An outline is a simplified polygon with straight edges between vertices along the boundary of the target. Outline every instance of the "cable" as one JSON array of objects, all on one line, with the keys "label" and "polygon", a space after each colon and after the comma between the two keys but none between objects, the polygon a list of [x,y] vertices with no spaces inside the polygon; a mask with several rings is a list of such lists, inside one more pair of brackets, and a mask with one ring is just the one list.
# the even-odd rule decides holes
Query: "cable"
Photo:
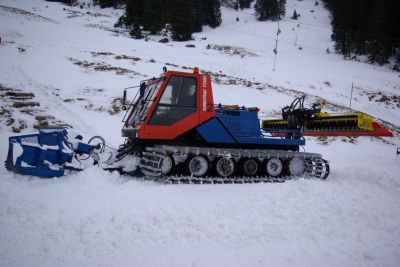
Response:
[{"label": "cable", "polygon": [[97,146],[101,146],[95,149],[99,149],[100,153],[103,153],[105,149],[106,143],[104,138],[100,136],[93,136],[93,137],[89,139],[88,144],[91,144],[91,142],[97,139],[100,139],[101,143],[94,144]]},{"label": "cable", "polygon": [[113,150],[118,151],[118,149],[111,147],[107,145],[104,146],[106,147]]}]

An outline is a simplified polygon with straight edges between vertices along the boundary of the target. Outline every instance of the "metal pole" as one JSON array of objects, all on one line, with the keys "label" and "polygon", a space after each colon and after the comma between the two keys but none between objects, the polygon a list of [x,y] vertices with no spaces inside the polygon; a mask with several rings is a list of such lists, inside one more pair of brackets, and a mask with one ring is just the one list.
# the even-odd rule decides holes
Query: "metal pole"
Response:
[{"label": "metal pole", "polygon": [[277,54],[278,38],[280,33],[279,20],[278,21],[278,28],[277,32],[276,43],[275,47],[273,51],[275,55],[274,60],[273,72],[274,71],[275,71],[276,62]]},{"label": "metal pole", "polygon": [[349,108],[351,108],[352,101],[353,87],[353,82],[352,84],[351,90],[350,103]]}]

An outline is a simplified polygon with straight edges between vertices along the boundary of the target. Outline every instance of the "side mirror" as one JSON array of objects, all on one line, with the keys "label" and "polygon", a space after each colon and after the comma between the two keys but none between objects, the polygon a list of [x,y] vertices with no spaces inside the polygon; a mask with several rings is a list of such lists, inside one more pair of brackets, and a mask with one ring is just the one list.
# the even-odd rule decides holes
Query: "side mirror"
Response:
[{"label": "side mirror", "polygon": [[146,83],[144,82],[143,81],[140,85],[140,98],[143,98],[144,96],[146,87]]},{"label": "side mirror", "polygon": [[126,107],[126,103],[127,93],[126,88],[123,93],[122,103],[120,104],[122,104],[121,108],[124,112],[127,108]]},{"label": "side mirror", "polygon": [[126,105],[126,101],[127,93],[126,88],[123,93],[122,105],[125,106]]}]

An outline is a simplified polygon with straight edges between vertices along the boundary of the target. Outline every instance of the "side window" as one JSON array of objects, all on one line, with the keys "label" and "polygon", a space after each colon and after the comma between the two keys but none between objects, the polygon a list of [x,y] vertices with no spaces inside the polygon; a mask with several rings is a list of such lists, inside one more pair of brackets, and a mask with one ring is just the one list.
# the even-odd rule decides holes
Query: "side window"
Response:
[{"label": "side window", "polygon": [[161,104],[163,104],[176,105],[178,100],[180,90],[182,81],[182,77],[172,76],[168,83],[164,92],[159,102]]},{"label": "side window", "polygon": [[151,125],[171,125],[177,122],[187,116],[191,114],[196,112],[197,102],[196,104],[197,79],[192,77],[188,77],[172,76],[169,81],[157,106],[149,123]]},{"label": "side window", "polygon": [[179,97],[178,104],[179,106],[183,106],[196,107],[196,90],[197,88],[196,83],[196,79],[194,78],[183,78],[180,92]]}]

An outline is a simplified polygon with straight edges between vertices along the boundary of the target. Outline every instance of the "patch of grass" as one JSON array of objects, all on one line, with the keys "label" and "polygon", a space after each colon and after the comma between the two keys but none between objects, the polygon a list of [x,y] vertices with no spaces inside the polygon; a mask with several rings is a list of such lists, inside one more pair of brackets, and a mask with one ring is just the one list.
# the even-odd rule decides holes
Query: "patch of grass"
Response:
[{"label": "patch of grass", "polygon": [[128,60],[132,60],[136,62],[137,61],[141,61],[141,58],[132,56],[120,55],[115,56],[115,59],[118,60],[123,60],[121,59]]},{"label": "patch of grass", "polygon": [[235,55],[241,56],[242,58],[246,56],[253,57],[257,57],[258,55],[254,53],[248,51],[244,48],[240,47],[236,47],[228,45],[217,45],[209,44],[205,47],[208,49],[211,49],[224,53],[224,54]]},{"label": "patch of grass", "polygon": [[367,92],[367,96],[370,102],[371,101],[382,103],[388,106],[393,106],[399,108],[400,108],[400,96],[396,95],[391,95],[378,91],[380,92],[368,93]]},{"label": "patch of grass", "polygon": [[17,101],[13,103],[13,107],[15,108],[30,107],[40,106],[40,103],[38,102],[27,102],[21,101]]},{"label": "patch of grass", "polygon": [[114,55],[113,53],[109,52],[89,52],[94,56],[109,56]]},{"label": "patch of grass", "polygon": [[103,63],[99,63],[84,61],[76,60],[78,59],[69,58],[69,60],[74,63],[73,64],[96,71],[114,71],[117,75],[132,74],[136,75],[141,76],[141,74],[132,70],[127,69],[125,68],[112,66],[108,64]]}]

